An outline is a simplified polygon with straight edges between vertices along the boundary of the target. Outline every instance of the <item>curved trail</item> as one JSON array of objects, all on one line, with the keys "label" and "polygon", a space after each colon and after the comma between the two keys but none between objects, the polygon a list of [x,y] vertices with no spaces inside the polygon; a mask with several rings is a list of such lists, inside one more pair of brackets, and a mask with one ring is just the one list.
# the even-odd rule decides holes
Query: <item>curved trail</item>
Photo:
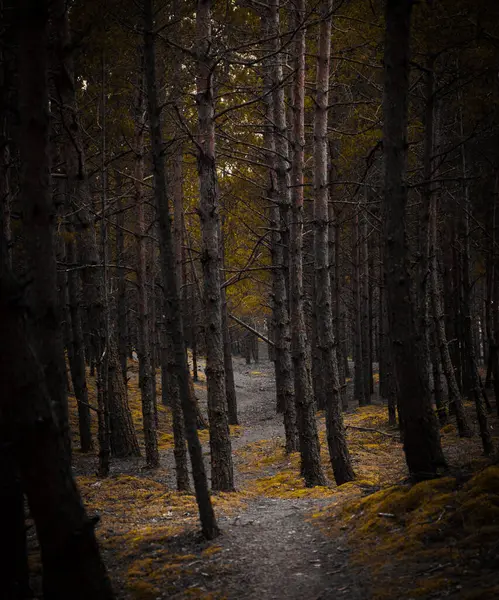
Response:
[{"label": "curved trail", "polygon": [[[367,600],[369,596],[363,574],[349,564],[349,553],[344,540],[326,537],[309,519],[311,513],[330,503],[328,499],[311,499],[307,498],[287,499],[259,497],[250,501],[247,507],[236,517],[218,519],[224,534],[216,541],[223,549],[210,560],[222,567],[224,577],[205,586],[210,590],[215,590],[231,600],[273,600],[290,599],[322,600],[348,598],[352,600]],[[267,360],[248,367],[242,359],[234,358],[234,366],[240,424],[243,429],[240,437],[233,439],[233,451],[250,443],[283,435],[283,428],[280,415],[276,415],[274,407],[275,398],[273,365]],[[243,485],[245,476],[238,471],[237,453],[235,459],[235,471],[237,486]],[[204,401],[204,395],[199,386],[198,391]]]}]

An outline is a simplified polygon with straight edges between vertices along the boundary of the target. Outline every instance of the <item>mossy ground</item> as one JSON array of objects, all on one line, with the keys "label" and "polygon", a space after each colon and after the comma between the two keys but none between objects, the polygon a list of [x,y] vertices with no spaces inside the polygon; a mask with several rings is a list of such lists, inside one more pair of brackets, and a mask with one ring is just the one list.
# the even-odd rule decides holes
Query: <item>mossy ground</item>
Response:
[{"label": "mossy ground", "polygon": [[[399,481],[399,485],[391,485],[357,500],[335,504],[314,515],[321,527],[331,535],[345,532],[352,550],[351,554],[353,562],[366,568],[372,583],[373,600],[394,600],[400,598],[439,598],[448,597],[486,600],[499,597],[499,575],[499,468],[482,456],[479,437],[460,439],[453,424],[442,428],[442,442],[450,467],[450,475],[411,486]],[[491,426],[496,430],[496,420],[491,417]],[[467,405],[471,417],[471,405]]]},{"label": "mossy ground", "polygon": [[[345,415],[348,441],[356,476],[355,481],[338,487],[334,482],[327,449],[324,414],[317,415],[322,460],[328,486],[306,488],[299,474],[300,454],[285,455],[283,438],[275,436],[246,443],[246,427],[231,427],[239,485],[237,493],[213,495],[216,515],[229,517],[244,513],[245,506],[260,498],[288,501],[310,507],[306,518],[322,531],[331,534],[333,546],[338,535],[347,536],[356,568],[365,569],[372,586],[374,600],[397,598],[433,598],[454,594],[466,600],[491,600],[499,597],[499,587],[495,573],[499,534],[499,470],[481,456],[479,437],[460,440],[453,424],[442,428],[442,440],[450,465],[460,469],[460,473],[412,487],[403,484],[407,474],[402,446],[394,430],[387,427],[386,406],[373,405],[356,409]],[[170,409],[158,403],[158,438],[163,467],[153,471],[143,470],[143,458],[114,461],[113,475],[103,481],[95,476],[96,452],[86,457],[75,451],[75,469],[82,495],[89,512],[101,515],[97,534],[120,599],[149,600],[170,596],[214,600],[225,599],[224,580],[231,573],[223,541],[205,542],[200,537],[195,496],[173,491],[173,437]],[[129,401],[140,444],[143,445],[141,404],[135,365],[130,365]],[[74,446],[78,445],[76,403],[70,398],[70,412]],[[89,377],[90,403],[95,405],[95,386]],[[251,371],[250,375],[260,382],[266,375],[260,371]],[[209,440],[208,431],[199,431],[205,449]],[[202,373],[196,389],[203,390],[205,385]],[[32,556],[31,561],[36,571],[40,569],[39,562]],[[257,431],[258,419],[247,426]],[[466,481],[461,474],[477,472]]]},{"label": "mossy ground", "polygon": [[[143,470],[143,459],[126,459],[118,467],[125,471],[102,480],[95,475],[97,443],[91,455],[75,454],[76,470],[86,472],[76,479],[89,514],[98,514],[101,518],[96,531],[106,561],[113,576],[113,582],[119,597],[137,600],[151,600],[171,596],[209,600],[224,600],[224,594],[207,590],[204,582],[214,577],[214,568],[220,576],[222,561],[213,560],[222,549],[218,544],[203,541],[199,534],[198,512],[194,495],[174,491],[165,484],[168,468],[163,466],[153,471]],[[140,395],[135,364],[129,363],[130,379],[128,385],[128,400],[139,442],[143,451],[143,426]],[[158,402],[158,445],[163,457],[173,452],[173,438],[171,410]],[[246,497],[245,493],[217,493],[212,498],[217,515],[231,515],[242,508]],[[78,446],[77,408],[74,396],[69,397],[70,420],[74,446]],[[94,378],[88,377],[90,404],[96,405]],[[198,433],[203,446],[209,443],[209,432],[201,429]],[[242,434],[243,427],[231,426],[231,435],[235,438]],[[92,431],[96,440],[97,433],[96,414],[92,414]],[[203,388],[204,375],[200,373],[200,381],[195,387]],[[94,466],[89,473],[89,462]],[[158,399],[162,389],[158,386]]]},{"label": "mossy ground", "polygon": [[348,427],[349,425],[384,430],[386,423],[386,409],[380,406],[361,407],[351,414],[345,415],[348,442],[356,475],[356,481],[337,487],[335,484],[328,453],[324,415],[319,412],[318,419],[319,436],[321,444],[321,461],[330,485],[306,488],[300,473],[300,460],[299,453],[286,455],[282,438],[254,442],[243,447],[238,452],[239,470],[246,475],[244,488],[250,492],[259,495],[282,498],[330,498],[334,492],[339,501],[344,501],[345,496],[354,497],[366,490],[374,490],[385,484],[397,481],[406,474],[402,448],[397,438],[374,432],[359,431]]}]

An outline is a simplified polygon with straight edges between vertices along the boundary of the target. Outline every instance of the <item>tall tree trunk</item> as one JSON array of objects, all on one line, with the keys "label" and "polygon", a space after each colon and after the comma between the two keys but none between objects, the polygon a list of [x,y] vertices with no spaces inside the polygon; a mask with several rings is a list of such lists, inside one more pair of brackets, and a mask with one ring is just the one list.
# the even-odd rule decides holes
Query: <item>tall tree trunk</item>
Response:
[{"label": "tall tree trunk", "polygon": [[371,386],[372,380],[371,371],[372,369],[371,356],[370,322],[369,313],[370,300],[369,295],[369,257],[367,233],[367,216],[364,210],[360,217],[360,238],[359,242],[360,258],[360,319],[361,325],[360,329],[361,343],[362,392],[361,401],[361,405],[368,405],[371,401]]},{"label": "tall tree trunk", "polygon": [[301,471],[307,486],[324,485],[325,481],[320,459],[320,447],[315,416],[316,410],[312,390],[310,367],[310,347],[307,338],[304,310],[303,289],[303,204],[304,200],[303,179],[304,157],[304,108],[305,74],[305,4],[304,0],[297,0],[294,11],[294,25],[296,32],[294,47],[294,68],[295,72],[293,118],[293,140],[294,148],[291,172],[292,221],[290,233],[290,309],[293,365],[294,369],[295,395],[301,458]]},{"label": "tall tree trunk", "polygon": [[[285,432],[285,448],[288,453],[296,451],[298,447],[297,442],[296,417],[291,351],[291,338],[288,305],[289,292],[286,283],[284,247],[289,238],[287,217],[289,210],[289,178],[287,170],[288,144],[286,133],[286,122],[284,90],[281,84],[283,75],[281,54],[277,53],[268,69],[264,69],[264,83],[266,90],[272,90],[270,96],[266,96],[266,108],[269,123],[273,123],[272,133],[265,138],[265,145],[272,152],[271,163],[273,167],[270,180],[269,197],[275,200],[271,207],[272,247],[271,245],[272,263],[276,268],[272,270],[272,304],[274,324],[276,396],[276,407],[278,412],[282,412]],[[270,28],[269,33],[273,38],[272,51],[277,52],[280,44],[279,0],[271,0],[269,4],[269,16]]]},{"label": "tall tree trunk", "polygon": [[23,211],[23,235],[28,258],[28,269],[27,278],[29,282],[27,299],[30,307],[30,314],[35,333],[36,350],[45,373],[48,391],[52,400],[63,437],[66,451],[65,456],[70,459],[71,446],[69,430],[65,364],[55,255],[54,228],[56,214],[51,191],[49,136],[49,107],[47,74],[48,58],[48,3],[44,0],[39,3],[29,0],[24,0],[19,9],[22,16],[20,21],[19,84],[19,113],[21,117],[19,138],[21,169],[21,195]]},{"label": "tall tree trunk", "polygon": [[[482,396],[482,388],[478,368],[473,337],[471,306],[471,297],[472,285],[470,279],[470,232],[469,217],[471,211],[468,185],[466,181],[467,174],[466,155],[466,148],[463,143],[461,149],[463,184],[463,194],[464,206],[459,216],[459,226],[461,233],[462,276],[462,307],[465,356],[467,360],[466,366],[470,376],[471,393],[475,403],[477,417],[484,453],[487,457],[492,453],[494,448],[488,422],[484,400]],[[461,139],[465,140],[464,135],[462,108],[461,104],[460,114]]]},{"label": "tall tree trunk", "polygon": [[[449,401],[455,413],[460,436],[469,437],[472,433],[468,423],[450,354],[447,338],[438,264],[438,232],[437,227],[438,205],[438,195],[429,182],[425,194],[428,205],[429,230],[428,237],[428,245],[429,291],[433,316],[435,325],[436,338],[441,358],[442,367],[447,383]],[[430,130],[426,132],[425,141],[425,170],[427,178],[434,177],[434,153],[435,148],[434,137],[434,100],[432,96],[426,101],[431,103],[427,110],[426,125]],[[441,419],[448,410],[446,406],[442,406],[440,411]],[[433,82],[428,87],[433,95]]]},{"label": "tall tree trunk", "polygon": [[144,106],[144,99],[142,89],[142,72],[139,76],[137,90],[135,148],[136,156],[134,177],[136,210],[137,270],[138,298],[137,302],[138,322],[137,326],[138,332],[139,386],[141,391],[142,409],[146,462],[147,468],[155,468],[159,466],[159,456],[154,409],[154,396],[153,375],[151,367],[151,351],[149,302],[147,290],[147,247],[145,213],[145,201],[143,193],[144,163],[144,135],[145,131]]},{"label": "tall tree trunk", "polygon": [[206,370],[211,459],[211,477],[213,489],[221,491],[234,491],[232,455],[228,421],[224,363],[220,281],[219,206],[215,156],[215,127],[214,116],[213,71],[215,67],[212,49],[211,0],[198,0],[196,16],[197,74],[197,88],[196,99],[199,125],[198,148],[198,169],[200,189],[199,213],[202,233],[202,260],[204,280],[204,300],[206,327]]},{"label": "tall tree trunk", "polygon": [[336,483],[340,485],[355,478],[348,449],[341,411],[340,386],[335,342],[333,330],[333,317],[331,301],[331,290],[328,240],[329,202],[327,170],[327,151],[328,101],[330,54],[333,0],[326,0],[321,3],[320,10],[321,21],[318,42],[317,75],[317,90],[314,120],[314,211],[315,229],[314,234],[315,256],[315,295],[318,344],[321,356],[321,362],[324,373],[325,388],[328,392],[326,407],[326,424],[329,454]]},{"label": "tall tree trunk", "polygon": [[[72,360],[70,361],[74,393],[77,402],[80,443],[80,448],[83,453],[89,452],[92,448],[91,421],[86,377],[85,354],[85,349],[80,307],[81,302],[80,293],[80,279],[78,271],[70,266],[67,278],[69,307],[71,327]],[[75,241],[71,239],[66,245],[66,252],[67,260],[70,265],[75,265],[77,261]],[[69,229],[70,235],[74,235],[72,225]]]},{"label": "tall tree trunk", "polygon": [[175,264],[174,243],[171,229],[164,161],[162,154],[163,141],[162,140],[155,67],[155,36],[153,28],[153,17],[152,0],[144,0],[144,44],[145,66],[154,182],[154,193],[159,224],[161,268],[165,293],[167,329],[173,340],[177,380],[184,419],[184,426],[191,460],[196,496],[203,533],[207,539],[214,539],[219,533],[210,497],[203,459],[202,448],[197,434],[196,409],[195,397],[189,391],[189,370],[184,340],[182,318],[180,306],[180,292],[174,270]]},{"label": "tall tree trunk", "polygon": [[385,161],[384,231],[385,241],[385,279],[392,350],[399,390],[399,411],[401,416],[405,455],[411,477],[417,480],[435,476],[445,464],[436,417],[433,412],[421,347],[422,341],[411,296],[411,280],[409,270],[409,253],[406,228],[406,210],[408,191],[406,182],[407,160],[407,130],[409,87],[409,67],[412,0],[387,0],[384,63],[384,87],[383,110],[384,121],[383,138]]},{"label": "tall tree trunk", "polygon": [[117,306],[117,320],[118,350],[120,365],[125,386],[127,388],[128,382],[127,366],[128,346],[129,346],[128,337],[127,303],[126,286],[126,279],[124,265],[125,250],[124,239],[125,214],[121,194],[121,185],[118,184],[117,215],[116,220],[116,261],[119,266],[118,273]]},{"label": "tall tree trunk", "polygon": [[361,244],[359,226],[359,216],[357,212],[354,217],[352,232],[353,291],[354,319],[352,319],[353,332],[354,342],[354,398],[358,401],[361,406],[364,402],[364,370],[362,367],[362,356],[363,358],[362,343],[363,339],[362,332],[362,296],[361,291],[362,287],[361,272],[361,261],[360,246]]},{"label": "tall tree trunk", "polygon": [[341,239],[340,212],[334,210],[332,201],[328,206],[329,222],[329,254],[330,262],[333,262],[333,269],[330,270],[334,284],[331,288],[333,308],[333,334],[336,341],[335,348],[337,359],[340,389],[341,405],[343,410],[348,410],[348,398],[346,386],[345,359],[346,348],[345,331],[345,318],[342,294],[343,290],[341,267]]},{"label": "tall tree trunk", "polygon": [[101,185],[100,196],[100,237],[102,270],[101,307],[101,318],[96,356],[97,374],[98,421],[99,457],[98,475],[105,478],[109,475],[111,450],[110,431],[110,405],[109,382],[109,345],[110,337],[108,291],[108,271],[107,267],[108,245],[107,212],[107,166],[106,162],[107,142],[106,110],[107,98],[106,83],[107,85],[105,54],[103,50],[101,58],[101,100],[100,104],[101,142],[100,155],[101,159],[100,180]]},{"label": "tall tree trunk", "polygon": [[[226,288],[222,285],[221,290],[222,307],[221,305],[222,317],[223,345],[226,395],[228,411],[228,420],[230,425],[238,425],[236,388],[235,386],[229,326]],[[222,270],[224,273],[225,265],[225,247],[223,235],[223,222],[221,222],[219,231],[220,251]]]},{"label": "tall tree trunk", "polygon": [[122,458],[132,456],[141,456],[140,449],[131,413],[128,402],[127,392],[122,374],[121,365],[118,352],[117,344],[113,335],[109,342],[108,376],[109,388],[109,417],[110,439],[111,452],[112,456]]},{"label": "tall tree trunk", "polygon": [[[94,532],[95,521],[87,516],[74,480],[61,431],[53,411],[53,404],[46,385],[44,371],[34,352],[35,345],[27,328],[26,314],[19,302],[19,290],[5,264],[0,264],[0,338],[12,340],[8,345],[0,345],[0,424],[2,431],[8,430],[8,436],[1,439],[12,451],[12,456],[19,470],[35,524],[42,557],[44,597],[59,600],[70,598],[81,600],[95,599],[110,600],[114,597],[99,551]],[[39,38],[36,15],[33,5],[26,1],[23,14],[32,35],[33,43]],[[23,507],[17,503],[17,510],[21,511]],[[22,70],[24,79],[29,75]],[[37,43],[38,54],[42,50]]]},{"label": "tall tree trunk", "polygon": [[[79,600],[85,598],[112,599],[113,595],[97,546],[92,523],[87,517],[72,475],[64,412],[58,402],[61,398],[63,361],[60,327],[54,296],[57,292],[56,281],[56,265],[53,243],[54,223],[50,184],[47,65],[48,29],[48,3],[44,1],[22,0],[19,9],[21,13],[19,46],[20,52],[19,63],[21,131],[23,169],[21,175],[24,217],[34,222],[28,225],[27,250],[31,266],[39,269],[33,281],[34,290],[45,294],[44,302],[37,307],[34,333],[38,339],[36,344],[31,336],[19,288],[11,274],[4,240],[0,238],[0,339],[10,341],[0,347],[0,423],[2,432],[8,430],[8,438],[2,437],[2,443],[10,448],[21,477],[35,523],[42,556],[44,597],[62,600],[70,597]],[[52,326],[43,328],[43,313],[38,311],[45,306]],[[37,358],[36,347],[43,351],[45,359],[42,365]],[[43,333],[54,336],[40,347]],[[53,359],[53,372],[47,369]],[[30,299],[36,298],[32,290]]]}]

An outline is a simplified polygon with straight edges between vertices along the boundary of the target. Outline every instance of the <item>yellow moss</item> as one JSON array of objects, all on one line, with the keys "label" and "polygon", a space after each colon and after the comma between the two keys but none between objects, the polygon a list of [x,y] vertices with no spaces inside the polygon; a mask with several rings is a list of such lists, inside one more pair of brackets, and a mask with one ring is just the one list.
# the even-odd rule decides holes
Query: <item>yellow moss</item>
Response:
[{"label": "yellow moss", "polygon": [[416,587],[408,590],[408,595],[411,597],[422,597],[426,596],[435,592],[442,591],[449,587],[449,581],[442,577],[437,577],[433,578],[419,578],[416,583]]},{"label": "yellow moss", "polygon": [[461,504],[455,518],[464,522],[466,526],[475,528],[494,523],[499,523],[499,497],[495,494],[489,494],[485,493],[478,496],[473,496],[465,501]]},{"label": "yellow moss", "polygon": [[499,494],[499,466],[491,466],[486,469],[478,473],[466,484],[465,488],[470,495],[477,495],[483,493],[492,493]]},{"label": "yellow moss", "polygon": [[128,588],[131,593],[133,598],[137,600],[155,600],[161,592],[161,590],[148,582],[141,580],[137,581],[134,581],[129,584]]},{"label": "yellow moss", "polygon": [[230,425],[229,427],[231,436],[236,437],[237,437],[241,436],[244,430],[244,428],[240,425]]},{"label": "yellow moss", "polygon": [[212,545],[202,551],[202,555],[208,557],[209,557],[222,551],[222,547],[217,545]]},{"label": "yellow moss", "polygon": [[[447,564],[450,551],[475,556],[488,547],[493,548],[499,534],[499,468],[494,466],[481,471],[460,488],[455,478],[447,477],[423,482],[413,486],[393,486],[351,503],[338,512],[334,506],[313,515],[331,528],[339,518],[348,526],[348,537],[354,549],[353,560],[369,566],[373,580],[373,598],[388,599],[400,597],[401,590],[413,597],[426,597],[449,587],[449,579],[445,577],[445,571],[417,579],[409,574],[399,577],[396,584],[390,580],[391,575],[385,568],[387,563],[405,573],[408,564],[418,566],[419,572],[424,571],[424,565]],[[371,552],[374,544],[377,552]]]}]

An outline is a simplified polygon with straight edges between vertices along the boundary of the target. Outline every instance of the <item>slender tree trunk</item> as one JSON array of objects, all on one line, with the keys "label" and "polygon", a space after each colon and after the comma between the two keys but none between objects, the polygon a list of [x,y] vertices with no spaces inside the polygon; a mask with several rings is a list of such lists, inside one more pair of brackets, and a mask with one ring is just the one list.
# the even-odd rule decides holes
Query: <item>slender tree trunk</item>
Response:
[{"label": "slender tree trunk", "polygon": [[116,174],[118,196],[117,203],[116,230],[116,262],[119,266],[118,273],[117,306],[117,321],[118,351],[121,369],[125,387],[128,385],[127,364],[128,348],[128,321],[127,316],[126,273],[124,268],[125,246],[124,226],[125,224],[125,213],[121,196],[122,192],[121,179],[120,175]]},{"label": "slender tree trunk", "polygon": [[360,333],[361,341],[362,388],[361,405],[369,405],[371,401],[371,387],[372,379],[371,372],[372,368],[371,357],[371,349],[370,328],[369,307],[370,303],[369,292],[369,258],[367,232],[367,216],[364,211],[360,218],[361,223],[359,244],[360,248],[360,316],[361,328]]},{"label": "slender tree trunk", "polygon": [[326,423],[329,454],[336,483],[340,485],[355,478],[347,445],[341,410],[340,386],[335,342],[333,328],[333,317],[331,301],[331,288],[328,249],[328,223],[329,219],[328,208],[329,202],[327,168],[327,134],[328,117],[327,112],[328,100],[332,10],[333,0],[324,0],[320,7],[321,21],[318,42],[317,75],[317,90],[314,120],[314,205],[315,229],[314,234],[315,256],[315,295],[318,345],[321,356],[321,362],[324,373],[325,388],[328,392],[326,408]]},{"label": "slender tree trunk", "polygon": [[[470,203],[468,185],[466,181],[467,172],[466,157],[466,148],[463,144],[461,148],[463,183],[463,194],[464,206],[459,217],[459,224],[461,232],[462,278],[462,304],[465,356],[467,360],[467,369],[470,375],[471,392],[475,403],[477,417],[484,454],[488,456],[493,453],[494,448],[487,418],[486,408],[482,395],[482,391],[475,351],[472,327],[471,302],[471,293],[472,287],[470,279],[470,227],[469,223]],[[461,137],[464,141],[463,116],[461,105],[460,112]]]},{"label": "slender tree trunk", "polygon": [[295,72],[293,118],[293,139],[294,147],[291,176],[292,223],[290,233],[290,309],[293,365],[294,369],[295,395],[301,458],[301,471],[307,486],[324,485],[325,481],[320,459],[320,448],[315,415],[316,410],[312,390],[310,367],[310,347],[307,337],[304,312],[303,285],[303,218],[304,202],[303,179],[304,157],[304,103],[305,81],[305,27],[303,23],[305,16],[305,0],[297,0],[294,11],[294,25],[297,31],[294,46],[294,66]]},{"label": "slender tree trunk", "polygon": [[[228,420],[230,425],[238,425],[237,406],[237,400],[233,366],[231,348],[231,344],[229,327],[226,288],[222,285],[221,292],[222,307],[221,305],[222,317],[223,346],[225,377],[225,383],[228,412]],[[225,247],[223,235],[223,224],[221,222],[219,232],[220,248],[220,252],[222,269],[225,269]]]},{"label": "slender tree trunk", "polygon": [[173,341],[177,372],[177,380],[184,419],[184,426],[191,460],[194,483],[203,534],[208,539],[214,539],[219,533],[210,497],[203,459],[202,449],[197,432],[197,415],[195,399],[189,388],[189,370],[184,340],[182,318],[180,306],[180,291],[174,269],[175,264],[174,243],[171,229],[164,163],[162,152],[163,146],[157,92],[155,61],[155,36],[153,28],[153,17],[152,0],[144,0],[144,44],[148,106],[154,181],[154,191],[159,224],[161,268],[165,293],[167,328]]},{"label": "slender tree trunk", "polygon": [[[436,195],[432,193],[430,208],[430,245],[429,249],[430,255],[430,289],[432,309],[435,324],[436,338],[441,357],[442,367],[446,378],[449,397],[449,402],[453,407],[456,417],[460,437],[468,437],[473,434],[468,423],[455,373],[450,354],[445,326],[445,321],[437,258],[438,249],[437,226],[437,213],[438,209]],[[441,409],[447,411],[447,407]]]},{"label": "slender tree trunk", "polygon": [[108,292],[108,273],[107,266],[108,258],[107,199],[107,165],[106,161],[107,145],[107,134],[106,111],[107,97],[106,86],[107,82],[105,54],[103,50],[101,58],[101,86],[100,119],[102,129],[100,154],[101,158],[100,181],[101,185],[100,196],[100,236],[102,275],[101,316],[98,345],[98,350],[96,354],[97,376],[98,419],[99,459],[98,473],[101,478],[109,476],[111,451],[110,428],[109,350],[110,334]]},{"label": "slender tree trunk", "polygon": [[[72,360],[70,360],[74,394],[77,402],[80,443],[80,448],[83,453],[89,452],[93,446],[91,431],[91,419],[86,378],[85,353],[83,330],[81,320],[80,305],[81,301],[80,294],[80,278],[77,270],[70,270],[67,277],[68,285],[68,294],[71,329]],[[69,264],[77,264],[75,240],[70,240],[66,245],[66,256]],[[72,227],[70,227],[69,235],[74,235]]]},{"label": "slender tree trunk", "polygon": [[335,347],[337,358],[339,376],[341,404],[343,410],[348,410],[348,398],[346,386],[345,360],[346,348],[345,318],[342,294],[343,289],[341,273],[341,230],[339,218],[339,211],[335,213],[332,202],[329,204],[330,238],[330,259],[334,256],[334,268],[331,272],[334,276],[332,288],[334,323],[334,327],[333,334],[336,341]]},{"label": "slender tree trunk", "polygon": [[411,280],[409,272],[409,254],[406,229],[406,210],[408,191],[405,180],[407,167],[407,130],[409,87],[409,67],[412,0],[387,0],[386,15],[383,115],[384,119],[383,139],[385,159],[385,195],[384,199],[385,273],[392,352],[399,388],[399,406],[406,459],[411,477],[415,479],[422,479],[435,476],[445,463],[440,441],[438,424],[432,408],[423,358],[421,333],[418,329],[411,292]]},{"label": "slender tree trunk", "polygon": [[202,260],[204,280],[204,300],[206,327],[206,371],[209,421],[210,427],[211,475],[213,490],[230,491],[234,490],[232,455],[228,421],[223,348],[223,341],[220,282],[219,205],[215,157],[215,138],[213,78],[214,61],[212,55],[211,0],[198,0],[196,16],[197,64],[197,92],[196,97],[199,125],[198,148],[198,169],[200,188],[200,198],[199,211],[202,235]]},{"label": "slender tree trunk", "polygon": [[136,157],[134,175],[137,231],[136,235],[137,245],[138,323],[137,327],[138,333],[139,385],[141,392],[146,464],[148,468],[155,468],[159,466],[159,456],[154,409],[154,396],[153,375],[151,367],[151,351],[149,301],[147,290],[147,247],[145,213],[145,200],[143,196],[144,162],[144,131],[145,127],[144,110],[144,99],[142,91],[142,73],[138,82],[137,91],[135,147]]},{"label": "slender tree trunk", "polygon": [[[271,251],[272,263],[276,268],[272,270],[273,339],[275,346],[276,410],[283,414],[286,453],[297,451],[296,413],[294,399],[294,391],[291,352],[291,338],[288,305],[288,290],[286,285],[284,247],[287,237],[287,212],[289,208],[289,193],[287,168],[288,146],[286,135],[286,125],[284,95],[284,90],[280,84],[282,80],[282,56],[277,53],[269,65],[264,65],[263,76],[265,89],[271,92],[265,98],[267,123],[274,123],[273,129],[265,128],[265,146],[270,151],[269,162],[273,167],[270,173],[268,195],[273,201],[270,210],[270,225],[272,229],[272,242]],[[279,0],[270,0],[269,5],[269,13],[263,16],[262,30],[274,37],[271,51],[277,52],[280,44]],[[268,31],[265,22],[268,16]]]},{"label": "slender tree trunk", "polygon": [[353,262],[353,289],[354,311],[354,319],[352,320],[354,341],[354,397],[361,405],[365,403],[364,392],[364,370],[362,367],[362,356],[363,358],[362,343],[363,339],[362,332],[362,313],[361,290],[362,284],[360,270],[360,249],[359,220],[359,215],[355,213],[353,224],[352,248]]}]

